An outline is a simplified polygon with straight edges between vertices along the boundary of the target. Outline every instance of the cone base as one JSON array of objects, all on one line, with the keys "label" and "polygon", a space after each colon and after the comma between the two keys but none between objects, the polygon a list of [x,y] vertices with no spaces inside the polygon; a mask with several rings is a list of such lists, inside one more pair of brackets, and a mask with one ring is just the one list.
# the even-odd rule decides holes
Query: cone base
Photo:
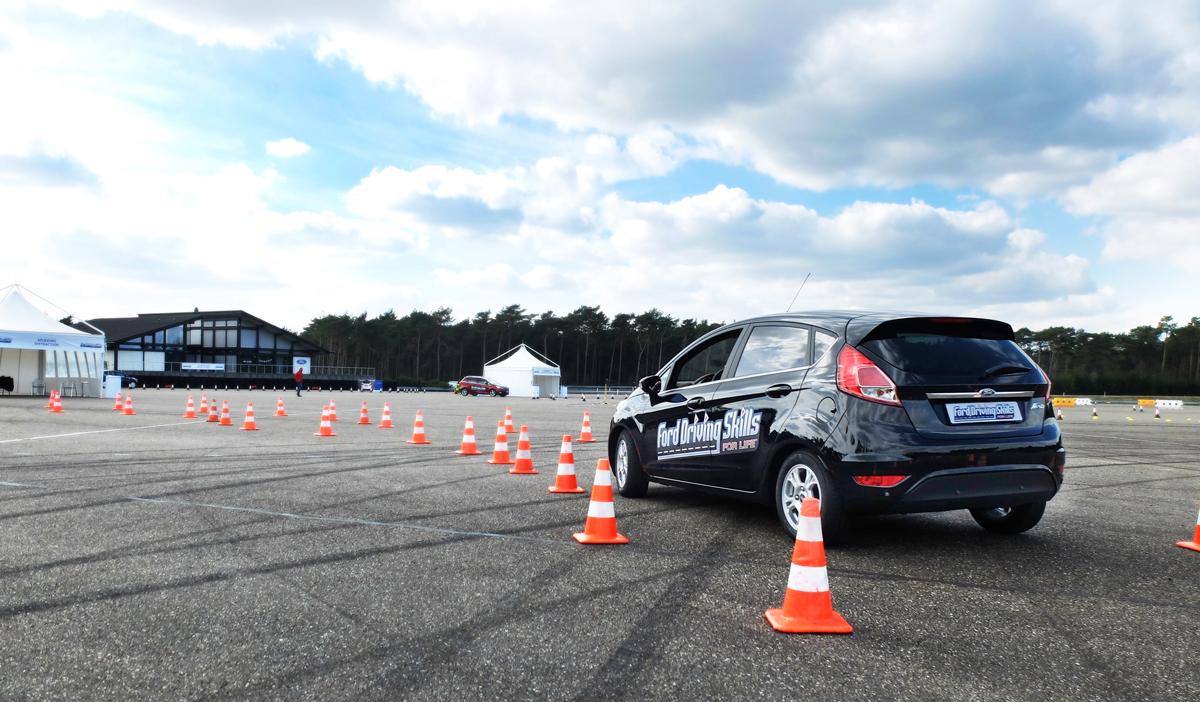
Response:
[{"label": "cone base", "polygon": [[532,468],[526,469],[519,469],[514,467],[508,471],[510,474],[519,475],[534,475],[539,474],[537,470]]},{"label": "cone base", "polygon": [[221,426],[233,426],[233,422],[231,421],[225,422],[227,421],[221,421],[217,423]]},{"label": "cone base", "polygon": [[581,544],[590,545],[611,545],[628,544],[630,539],[619,533],[612,537],[603,537],[581,532],[571,535],[575,540]]},{"label": "cone base", "polygon": [[504,461],[500,461],[493,459],[489,459],[485,462],[492,465],[515,465],[515,461],[511,460]]},{"label": "cone base", "polygon": [[324,434],[319,432],[315,432],[313,436],[324,437],[334,437],[338,435],[336,433],[332,433]]},{"label": "cone base", "polygon": [[549,493],[558,494],[581,494],[585,493],[585,490],[579,487],[573,489],[565,488],[559,488],[556,486],[551,486],[547,488]]},{"label": "cone base", "polygon": [[1198,552],[1200,552],[1200,542],[1193,541],[1189,542],[1182,541],[1175,544],[1175,545],[1182,548]]},{"label": "cone base", "polygon": [[406,441],[406,443],[416,445],[431,445],[433,442],[426,440],[417,440],[411,439]]},{"label": "cone base", "polygon": [[194,419],[198,418],[197,415],[193,414],[189,414],[185,413],[182,417],[183,418],[190,419]]},{"label": "cone base", "polygon": [[122,413],[125,416],[135,416],[137,412],[135,412],[126,411]]},{"label": "cone base", "polygon": [[245,431],[256,431],[260,430],[255,426],[256,427],[246,427],[242,426],[244,427],[240,427],[240,430]]},{"label": "cone base", "polygon": [[356,424],[363,425],[371,425],[371,422],[369,421],[361,421],[361,420]]},{"label": "cone base", "polygon": [[473,451],[465,451],[460,449],[455,451],[456,455],[467,456],[471,456],[484,455],[483,453],[477,450]]},{"label": "cone base", "polygon": [[850,634],[853,630],[850,624],[837,612],[830,611],[828,616],[818,619],[811,619],[803,617],[790,617],[785,615],[782,608],[775,608],[765,611],[764,617],[774,630],[784,633],[803,633]]},{"label": "cone base", "polygon": [[288,417],[287,413],[281,413],[277,412],[272,416],[281,417]]},{"label": "cone base", "polygon": [[579,438],[574,440],[575,443],[596,443],[596,439],[587,439]]},{"label": "cone base", "polygon": [[393,429],[395,428],[393,424],[387,423],[389,424],[382,423],[377,426],[377,428],[382,429]]}]

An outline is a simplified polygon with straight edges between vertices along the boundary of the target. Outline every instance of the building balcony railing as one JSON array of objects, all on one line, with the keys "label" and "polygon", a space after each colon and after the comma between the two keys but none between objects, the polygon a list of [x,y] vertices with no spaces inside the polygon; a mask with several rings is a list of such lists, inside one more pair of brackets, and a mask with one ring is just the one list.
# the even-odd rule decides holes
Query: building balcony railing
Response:
[{"label": "building balcony railing", "polygon": [[[229,377],[234,376],[291,378],[294,373],[291,365],[259,364],[247,364],[227,365],[222,369],[205,370],[183,369],[184,363],[167,362],[162,370],[150,370],[124,371],[136,376],[178,375],[201,378],[206,377]],[[305,373],[306,380],[327,379],[372,379],[376,377],[374,367],[335,366],[314,366]]]}]

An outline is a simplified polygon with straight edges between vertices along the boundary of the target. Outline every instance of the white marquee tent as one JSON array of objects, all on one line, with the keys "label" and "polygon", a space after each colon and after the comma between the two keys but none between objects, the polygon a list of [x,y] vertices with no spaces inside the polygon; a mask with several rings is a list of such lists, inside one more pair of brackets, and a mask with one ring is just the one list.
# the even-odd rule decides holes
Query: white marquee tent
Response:
[{"label": "white marquee tent", "polygon": [[512,396],[521,397],[558,397],[560,384],[560,370],[559,366],[523,343],[484,364],[483,374],[489,381],[508,387]]},{"label": "white marquee tent", "polygon": [[6,389],[11,378],[12,392],[18,394],[32,394],[58,389],[65,395],[75,394],[98,397],[101,391],[105,338],[103,334],[90,334],[60,323],[30,303],[24,293],[33,293],[17,285],[0,288],[0,381]]}]

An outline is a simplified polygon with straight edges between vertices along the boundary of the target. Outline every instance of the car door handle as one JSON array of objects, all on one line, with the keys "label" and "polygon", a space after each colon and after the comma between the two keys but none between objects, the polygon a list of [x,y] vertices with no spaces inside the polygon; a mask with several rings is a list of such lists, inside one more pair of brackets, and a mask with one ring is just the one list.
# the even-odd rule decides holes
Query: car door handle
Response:
[{"label": "car door handle", "polygon": [[774,399],[785,397],[793,392],[793,388],[787,384],[776,384],[768,387],[765,392],[767,397]]},{"label": "car door handle", "polygon": [[688,399],[685,403],[688,408],[695,411],[698,411],[702,409],[705,403],[705,398],[698,396]]}]

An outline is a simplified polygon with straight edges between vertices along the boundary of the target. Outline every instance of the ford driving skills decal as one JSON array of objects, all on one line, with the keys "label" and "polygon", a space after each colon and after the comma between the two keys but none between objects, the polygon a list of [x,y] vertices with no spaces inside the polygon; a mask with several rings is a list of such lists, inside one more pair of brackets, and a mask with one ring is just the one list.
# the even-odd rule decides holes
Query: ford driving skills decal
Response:
[{"label": "ford driving skills decal", "polygon": [[661,460],[689,457],[747,452],[758,448],[762,412],[746,408],[735,412],[728,413],[719,419],[709,419],[706,415],[680,418],[672,423],[660,423],[657,430],[657,457]]}]

